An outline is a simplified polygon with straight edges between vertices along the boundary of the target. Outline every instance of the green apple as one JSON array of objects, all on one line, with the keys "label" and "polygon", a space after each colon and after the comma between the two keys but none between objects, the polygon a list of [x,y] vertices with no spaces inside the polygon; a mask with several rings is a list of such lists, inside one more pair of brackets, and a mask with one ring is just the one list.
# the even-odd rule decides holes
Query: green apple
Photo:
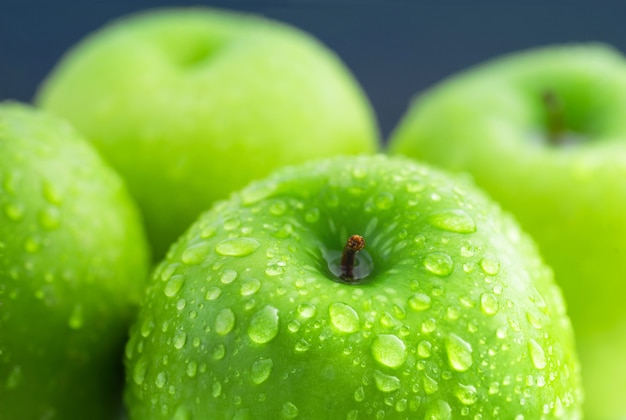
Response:
[{"label": "green apple", "polygon": [[131,419],[280,418],[331,419],[400,418],[454,419],[461,418],[579,418],[581,401],[579,371],[571,326],[550,269],[542,263],[532,242],[518,228],[515,222],[468,182],[402,158],[380,156],[331,158],[284,168],[240,191],[202,215],[170,250],[169,257],[157,267],[126,349],[127,385],[126,401]]},{"label": "green apple", "polygon": [[626,313],[623,302],[626,271],[626,193],[624,186],[626,171],[626,62],[617,50],[598,44],[571,45],[546,47],[514,54],[486,64],[449,80],[417,97],[390,140],[389,151],[393,154],[403,154],[436,164],[454,171],[467,171],[473,176],[477,184],[516,216],[524,230],[532,235],[547,263],[554,269],[556,280],[562,287],[577,338],[586,394],[586,414],[595,419],[626,418]]},{"label": "green apple", "polygon": [[119,176],[107,166],[88,143],[65,122],[24,105],[3,101],[0,105],[0,419],[111,419],[121,408],[122,355],[128,329],[143,292],[149,262],[148,247],[137,209]]},{"label": "green apple", "polygon": [[39,105],[68,119],[86,135],[125,178],[145,217],[148,233],[158,259],[197,216],[217,199],[225,198],[233,191],[281,166],[332,155],[372,153],[378,149],[378,133],[371,107],[354,78],[335,54],[308,35],[294,28],[259,17],[205,8],[152,10],[114,22],[86,39],[67,54],[43,85],[36,100]]}]

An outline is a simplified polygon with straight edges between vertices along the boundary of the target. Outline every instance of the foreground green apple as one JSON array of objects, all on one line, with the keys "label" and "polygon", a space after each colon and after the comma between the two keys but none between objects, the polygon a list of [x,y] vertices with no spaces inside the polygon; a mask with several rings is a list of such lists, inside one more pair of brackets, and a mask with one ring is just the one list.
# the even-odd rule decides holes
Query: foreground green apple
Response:
[{"label": "foreground green apple", "polygon": [[[127,388],[126,401],[132,419],[279,418],[335,419],[398,418],[456,419],[461,418],[579,418],[581,402],[579,372],[569,320],[550,270],[542,263],[532,243],[501,210],[469,184],[405,159],[380,157],[335,158],[282,169],[265,180],[256,182],[206,213],[181,237],[155,272],[126,350]],[[342,249],[348,238],[349,252],[342,258]]]},{"label": "foreground green apple", "polygon": [[66,123],[19,104],[0,102],[0,419],[112,419],[120,407],[120,359],[129,324],[140,299],[148,266],[147,245],[137,211],[121,181],[84,140]]},{"label": "foreground green apple", "polygon": [[80,44],[61,61],[39,93],[37,101],[42,107],[65,117],[79,128],[126,179],[145,216],[149,237],[155,249],[155,257],[160,257],[192,221],[214,201],[281,166],[313,158],[344,154],[372,153],[378,149],[378,135],[372,111],[364,95],[349,72],[334,54],[304,33],[281,24],[256,17],[201,8],[163,10],[136,15],[109,25]]},{"label": "foreground green apple", "polygon": [[626,189],[626,62],[618,51],[599,45],[571,45],[540,49],[511,56],[488,64],[449,81],[418,98],[390,140],[390,151],[423,159],[457,171],[469,171],[480,185],[518,218],[524,228],[535,238],[546,261],[554,268],[557,282],[562,286],[577,337],[587,398],[586,413],[592,418],[626,418],[626,313],[624,303],[626,268]]}]

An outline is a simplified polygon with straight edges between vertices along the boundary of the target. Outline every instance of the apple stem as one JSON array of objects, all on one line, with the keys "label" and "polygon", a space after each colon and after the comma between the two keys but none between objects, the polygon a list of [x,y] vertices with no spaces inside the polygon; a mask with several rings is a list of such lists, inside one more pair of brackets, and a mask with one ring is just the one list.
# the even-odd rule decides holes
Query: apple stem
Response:
[{"label": "apple stem", "polygon": [[565,132],[565,127],[562,103],[556,93],[550,90],[548,90],[543,93],[542,97],[547,113],[547,129],[548,139],[551,144],[556,145],[560,143]]},{"label": "apple stem", "polygon": [[342,275],[341,277],[343,280],[350,281],[354,280],[354,275],[353,270],[355,265],[356,257],[357,253],[365,247],[365,241],[363,237],[355,234],[349,237],[347,241],[342,254],[341,263]]}]

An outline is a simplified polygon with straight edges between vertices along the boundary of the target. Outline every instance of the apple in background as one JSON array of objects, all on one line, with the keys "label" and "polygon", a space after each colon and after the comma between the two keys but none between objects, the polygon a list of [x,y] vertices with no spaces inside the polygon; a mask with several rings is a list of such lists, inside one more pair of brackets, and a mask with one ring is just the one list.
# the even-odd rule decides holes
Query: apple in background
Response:
[{"label": "apple in background", "polygon": [[624,307],[626,268],[626,109],[626,61],[618,51],[600,44],[571,44],[546,47],[510,55],[452,78],[417,97],[391,137],[389,144],[390,153],[411,156],[452,170],[469,172],[480,186],[516,216],[522,227],[532,235],[547,263],[553,267],[557,283],[562,287],[579,346],[586,397],[586,414],[593,419],[626,418],[626,311]]},{"label": "apple in background", "polygon": [[143,292],[149,264],[148,247],[137,209],[120,178],[106,165],[89,144],[65,122],[16,102],[0,102],[0,419],[112,419],[121,408],[121,358],[128,329]]},{"label": "apple in background", "polygon": [[192,221],[214,201],[226,197],[252,180],[267,175],[273,168],[314,158],[343,154],[374,153],[379,147],[378,131],[370,104],[354,78],[337,56],[310,36],[292,27],[255,16],[204,8],[183,8],[149,11],[114,22],[84,40],[63,58],[42,86],[36,99],[37,104],[68,119],[88,138],[125,178],[145,217],[149,237],[158,259]]},{"label": "apple in background", "polygon": [[378,156],[330,158],[281,169],[262,181],[255,182],[202,215],[177,242],[156,270],[126,349],[127,384],[126,401],[131,419],[246,418],[308,418],[341,419],[372,418],[579,418],[581,402],[579,370],[570,322],[550,269],[543,264],[531,240],[519,230],[515,222],[469,183],[405,159]]}]

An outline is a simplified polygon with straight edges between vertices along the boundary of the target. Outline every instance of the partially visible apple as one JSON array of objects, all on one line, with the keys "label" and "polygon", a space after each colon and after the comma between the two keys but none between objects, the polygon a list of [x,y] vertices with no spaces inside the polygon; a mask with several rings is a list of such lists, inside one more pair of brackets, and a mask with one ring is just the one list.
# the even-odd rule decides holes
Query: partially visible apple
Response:
[{"label": "partially visible apple", "polygon": [[121,357],[129,326],[142,295],[148,268],[148,247],[137,209],[120,178],[106,165],[89,144],[65,122],[24,105],[12,102],[0,102],[0,419],[113,419],[121,407]]},{"label": "partially visible apple", "polygon": [[482,187],[519,219],[523,228],[535,238],[542,254],[555,271],[556,280],[563,289],[579,345],[586,395],[586,414],[593,419],[626,418],[626,315],[623,296],[626,292],[626,100],[626,62],[621,53],[607,46],[597,44],[573,45],[547,47],[512,55],[486,64],[449,80],[418,97],[390,139],[390,153],[412,156],[452,170],[469,172]]},{"label": "partially visible apple", "polygon": [[354,78],[335,54],[308,35],[292,27],[255,16],[204,8],[151,10],[114,22],[86,39],[64,57],[43,85],[36,100],[39,105],[68,119],[84,133],[123,176],[139,203],[145,217],[149,236],[158,258],[197,216],[215,201],[279,166],[331,155],[373,153],[378,149],[378,133],[371,107]]},{"label": "partially visible apple", "polygon": [[[126,400],[131,419],[282,418],[333,419],[379,418],[474,419],[518,419],[579,418],[581,402],[579,370],[570,323],[550,269],[542,263],[534,245],[510,217],[470,184],[407,159],[378,156],[333,158],[279,170],[265,180],[256,182],[201,216],[169,251],[169,257],[157,267],[126,349],[127,381]],[[344,243],[348,251],[342,259]]]}]

